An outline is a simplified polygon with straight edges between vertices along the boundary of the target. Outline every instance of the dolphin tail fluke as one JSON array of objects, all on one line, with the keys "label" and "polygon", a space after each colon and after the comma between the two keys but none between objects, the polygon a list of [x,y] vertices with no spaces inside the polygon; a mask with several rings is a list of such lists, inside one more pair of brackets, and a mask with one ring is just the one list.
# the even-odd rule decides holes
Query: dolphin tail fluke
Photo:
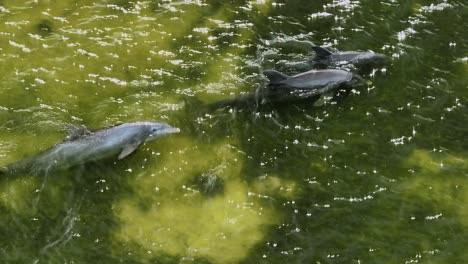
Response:
[{"label": "dolphin tail fluke", "polygon": [[320,57],[325,58],[331,56],[329,55],[333,55],[331,54],[333,53],[328,50],[319,46],[316,46],[312,48],[318,57]]},{"label": "dolphin tail fluke", "polygon": [[275,70],[267,70],[262,73],[269,79],[271,84],[276,84],[280,82],[289,78],[290,77],[286,75]]}]

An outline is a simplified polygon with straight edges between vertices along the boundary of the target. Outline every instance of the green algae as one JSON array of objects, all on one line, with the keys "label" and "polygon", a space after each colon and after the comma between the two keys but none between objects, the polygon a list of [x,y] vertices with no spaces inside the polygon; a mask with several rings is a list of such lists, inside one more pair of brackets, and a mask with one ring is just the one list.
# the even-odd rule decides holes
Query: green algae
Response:
[{"label": "green algae", "polygon": [[293,199],[300,194],[299,189],[300,189],[297,182],[291,180],[283,179],[281,177],[270,175],[265,175],[257,179],[252,185],[252,191],[262,196],[283,197],[281,198]]},{"label": "green algae", "polygon": [[31,202],[35,196],[34,194],[37,189],[38,185],[37,179],[29,177],[24,178],[16,180],[11,182],[7,182],[3,181],[0,185],[0,204],[4,206],[8,210],[23,215],[29,215],[34,214],[35,209]]},{"label": "green algae", "polygon": [[[64,139],[63,125],[69,123],[85,124],[91,129],[132,121],[161,120],[181,128],[182,134],[145,144],[136,153],[121,161],[112,160],[38,178],[23,174],[17,178],[0,178],[0,260],[6,263],[395,263],[465,263],[467,258],[465,246],[467,222],[466,166],[466,31],[463,4],[448,0],[453,7],[443,11],[423,12],[431,3],[414,2],[298,1],[89,1],[18,1],[4,0],[0,2],[0,157],[2,166],[40,152]],[[262,84],[261,69],[274,67],[277,58],[294,61],[307,59],[313,54],[301,44],[303,40],[340,49],[374,50],[392,57],[392,62],[383,72],[364,77],[373,81],[368,90],[351,95],[341,102],[312,109],[302,106],[290,106],[265,112],[198,116],[201,104],[186,110],[185,94],[208,103],[255,89]],[[311,14],[327,15],[310,20]],[[280,45],[268,45],[270,40],[279,41]]]},{"label": "green algae", "polygon": [[[440,215],[435,218],[444,217],[445,214],[454,215],[458,218],[458,222],[464,226],[468,226],[468,210],[465,205],[468,201],[468,191],[466,187],[468,184],[467,172],[468,166],[468,158],[462,155],[455,154],[437,153],[425,150],[417,149],[409,156],[406,166],[415,169],[414,175],[410,178],[401,183],[400,188],[406,200],[415,200],[420,201],[431,208],[436,216]],[[426,219],[432,219],[431,216],[426,216]]]},{"label": "green algae", "polygon": [[[165,154],[152,165],[147,167],[147,172],[137,176],[131,183],[136,195],[119,200],[113,206],[116,216],[120,221],[120,228],[115,235],[116,239],[137,244],[140,258],[150,260],[157,255],[172,255],[181,258],[199,258],[206,259],[214,263],[235,263],[244,259],[255,245],[264,239],[266,228],[281,221],[281,213],[270,205],[263,205],[261,196],[252,195],[251,191],[276,197],[283,196],[292,196],[295,192],[295,184],[276,177],[268,177],[250,186],[242,177],[242,162],[244,154],[236,148],[232,140],[218,142],[209,146],[196,145],[191,138],[179,138],[176,143],[171,141],[171,152]],[[201,174],[210,174],[222,179],[223,192],[208,196],[195,185],[191,184],[194,177]]]}]

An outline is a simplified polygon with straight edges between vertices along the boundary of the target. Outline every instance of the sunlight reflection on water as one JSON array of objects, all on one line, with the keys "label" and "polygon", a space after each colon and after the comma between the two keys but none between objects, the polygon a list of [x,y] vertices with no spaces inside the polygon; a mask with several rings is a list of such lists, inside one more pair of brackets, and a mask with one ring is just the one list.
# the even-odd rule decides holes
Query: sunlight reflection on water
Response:
[{"label": "sunlight reflection on water", "polygon": [[[96,128],[138,120],[163,120],[181,128],[182,135],[147,144],[126,160],[105,162],[50,176],[47,181],[26,177],[0,182],[0,232],[10,239],[0,242],[0,258],[12,262],[139,262],[171,263],[183,261],[211,263],[374,262],[393,260],[397,262],[438,261],[455,264],[467,258],[456,234],[465,234],[468,213],[463,206],[468,200],[465,190],[467,165],[466,141],[466,31],[460,10],[464,5],[453,0],[426,5],[420,3],[341,1],[298,1],[294,2],[250,1],[240,3],[212,1],[114,1],[82,2],[65,1],[58,3],[0,1],[0,119],[0,154],[2,165],[39,152],[64,139],[63,124],[77,123]],[[301,66],[314,55],[312,47],[316,45],[345,50],[375,50],[392,58],[391,63],[364,76],[369,82],[367,88],[354,90],[341,101],[326,100],[316,105],[291,105],[270,109],[222,109],[205,113],[205,104],[253,92],[268,83],[261,71],[295,64]]]}]

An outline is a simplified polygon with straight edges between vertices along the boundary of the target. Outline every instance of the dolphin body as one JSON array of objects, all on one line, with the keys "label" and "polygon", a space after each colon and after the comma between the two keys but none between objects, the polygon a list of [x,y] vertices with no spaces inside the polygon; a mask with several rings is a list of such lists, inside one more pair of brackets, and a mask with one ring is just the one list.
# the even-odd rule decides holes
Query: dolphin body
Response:
[{"label": "dolphin body", "polygon": [[369,67],[374,67],[383,66],[387,62],[388,58],[384,55],[379,53],[375,53],[371,51],[364,52],[356,51],[343,51],[334,53],[329,50],[319,46],[316,46],[312,48],[315,52],[315,56],[311,59],[309,63],[315,64],[322,67],[339,66],[347,65],[351,64],[358,68]]},{"label": "dolphin body", "polygon": [[313,102],[319,99],[321,95],[336,91],[345,87],[349,88],[364,83],[361,77],[344,70],[326,69],[328,70],[312,70],[292,76],[285,75],[275,70],[267,70],[262,73],[271,81],[266,87],[259,88],[253,93],[242,95],[235,98],[214,103],[209,106],[209,109],[213,110],[229,106],[236,107],[240,107],[253,104],[258,106],[264,104],[271,104],[288,103],[296,101],[309,100]]},{"label": "dolphin body", "polygon": [[358,51],[344,51],[334,52],[319,46],[312,47],[316,55],[305,61],[292,62],[288,61],[279,61],[276,66],[283,71],[294,72],[303,72],[315,69],[321,69],[342,67],[346,67],[356,71],[360,74],[366,74],[370,73],[372,69],[384,66],[389,60],[387,56],[369,51],[364,52]]},{"label": "dolphin body", "polygon": [[32,157],[12,163],[0,169],[0,174],[34,173],[32,174],[47,173],[52,170],[61,170],[89,162],[96,161],[115,156],[122,159],[134,152],[141,144],[147,141],[153,140],[165,134],[178,133],[180,130],[162,122],[135,122],[133,123],[126,123],[94,131],[90,131],[83,127],[73,126],[69,132],[68,139]]}]

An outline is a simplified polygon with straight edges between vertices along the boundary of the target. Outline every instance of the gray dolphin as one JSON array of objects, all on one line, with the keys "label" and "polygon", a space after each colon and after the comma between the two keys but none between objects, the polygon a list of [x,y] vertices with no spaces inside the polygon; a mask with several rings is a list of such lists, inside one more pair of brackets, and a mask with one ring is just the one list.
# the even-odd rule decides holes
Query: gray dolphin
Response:
[{"label": "gray dolphin", "polygon": [[351,64],[359,68],[362,67],[371,66],[369,67],[383,66],[388,60],[387,56],[379,53],[375,53],[371,51],[362,52],[358,51],[343,51],[334,53],[329,50],[319,46],[316,46],[312,48],[315,52],[315,56],[311,59],[311,63],[324,66],[335,66],[346,65]]},{"label": "gray dolphin", "polygon": [[326,69],[328,70],[312,70],[292,76],[288,76],[275,70],[267,70],[262,73],[271,81],[267,86],[258,88],[254,93],[250,93],[239,96],[233,99],[229,99],[213,103],[209,107],[210,110],[214,110],[228,106],[235,107],[243,107],[255,105],[287,103],[296,101],[307,100],[313,102],[320,98],[321,95],[331,92],[336,92],[341,88],[358,86],[365,83],[360,76],[344,70]]},{"label": "gray dolphin", "polygon": [[323,94],[336,90],[341,87],[346,86],[350,87],[358,84],[362,82],[362,78],[356,75],[344,70],[326,69],[328,70],[312,70],[292,76],[288,76],[272,69],[262,72],[271,81],[264,93],[264,95],[270,102],[302,99],[309,98],[315,98]]},{"label": "gray dolphin", "polygon": [[111,157],[116,156],[120,159],[124,158],[133,152],[144,142],[153,140],[165,134],[178,133],[180,130],[162,122],[135,122],[133,123],[127,123],[94,131],[90,131],[82,127],[72,127],[67,140],[52,147],[42,152],[35,156],[10,164],[0,169],[0,173],[4,174],[25,173],[34,173],[32,174],[46,173],[52,170],[61,169],[66,169],[78,165]]}]

